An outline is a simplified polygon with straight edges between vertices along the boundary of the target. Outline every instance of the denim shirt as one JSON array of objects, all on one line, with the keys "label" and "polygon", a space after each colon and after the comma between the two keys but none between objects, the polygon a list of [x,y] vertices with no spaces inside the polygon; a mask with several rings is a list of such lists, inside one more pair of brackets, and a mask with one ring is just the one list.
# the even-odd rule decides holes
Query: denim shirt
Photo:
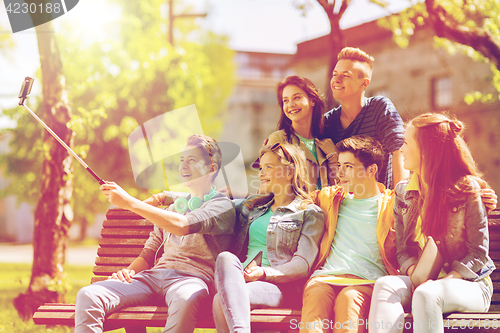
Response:
[{"label": "denim shirt", "polygon": [[[486,210],[478,194],[471,194],[462,200],[450,201],[448,205],[448,228],[445,235],[435,241],[444,260],[443,268],[447,274],[453,270],[459,273],[464,280],[478,281],[490,275],[496,267],[488,254],[489,250],[488,222]],[[415,190],[405,190],[410,180],[405,180],[397,184],[395,189],[396,195],[394,209],[397,255],[401,273],[406,274],[409,267],[417,262],[421,249],[418,243],[414,239],[413,233],[415,229],[416,221],[410,221],[411,217],[419,214],[412,214],[411,210],[416,209],[420,193]],[[478,183],[473,180],[470,185],[475,189],[479,189]]]},{"label": "denim shirt", "polygon": [[[309,277],[313,263],[318,252],[318,246],[324,230],[324,213],[318,206],[311,204],[304,209],[300,209],[301,197],[296,197],[289,205],[276,208],[271,218],[267,230],[267,253],[271,267],[263,267],[266,275],[265,281],[276,282],[286,282]],[[236,237],[233,244],[233,252],[241,258],[246,253],[248,241],[248,233],[251,223],[266,212],[274,202],[274,198],[268,202],[251,210],[243,205],[244,200],[234,201],[237,211],[238,219],[235,226]]]}]

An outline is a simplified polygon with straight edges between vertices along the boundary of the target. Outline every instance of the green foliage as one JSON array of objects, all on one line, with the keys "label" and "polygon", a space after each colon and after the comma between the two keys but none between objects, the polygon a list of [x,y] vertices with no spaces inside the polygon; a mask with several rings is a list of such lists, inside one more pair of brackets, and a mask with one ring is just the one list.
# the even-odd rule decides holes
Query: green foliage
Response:
[{"label": "green foliage", "polygon": [[[166,18],[162,17],[159,9],[165,1],[159,0],[140,1],[110,0],[114,6],[120,6],[122,15],[117,22],[110,21],[99,29],[100,36],[93,38],[83,38],[92,31],[86,31],[72,22],[62,27],[58,35],[59,48],[63,63],[63,69],[73,113],[72,119],[68,124],[75,134],[74,149],[99,176],[122,185],[131,195],[143,199],[149,196],[148,191],[135,186],[128,151],[128,135],[142,123],[168,111],[193,104],[197,107],[205,134],[216,137],[222,131],[225,104],[234,83],[233,52],[227,46],[227,38],[202,30],[190,19],[175,21],[175,46],[168,43]],[[38,200],[39,178],[43,158],[42,127],[20,107],[3,112],[19,123],[15,129],[6,131],[12,136],[10,153],[0,157],[0,164],[13,182],[0,195],[15,194],[21,200],[33,203]],[[99,190],[99,185],[87,171],[74,160],[73,173],[74,191],[72,199],[75,222],[92,221],[95,213],[105,211],[109,204]],[[41,115],[41,104],[38,100],[34,109]]]},{"label": "green foliage", "polygon": [[[497,0],[470,0],[466,1],[458,0],[435,0],[436,3],[443,7],[450,16],[459,24],[466,28],[481,28],[500,42],[500,2]],[[416,28],[423,26],[426,22],[428,18],[425,1],[417,0],[407,0],[410,6],[405,10],[398,14],[383,18],[378,21],[379,25],[393,31],[393,39],[400,47],[405,48],[409,45],[410,40],[414,33]],[[457,43],[444,38],[434,37],[434,47],[445,49],[448,53],[453,54],[460,52],[468,56],[475,61],[489,62],[486,58],[472,47]],[[478,91],[470,92],[464,97],[464,101],[469,105],[477,101],[484,103],[492,102],[500,98],[500,71],[493,65],[491,65],[492,77],[492,83],[499,94],[483,93]]]},{"label": "green foliage", "polygon": [[[5,51],[5,50],[9,49],[15,46],[15,44],[10,33],[0,33],[0,51],[1,49],[4,53]],[[0,23],[0,31],[9,31],[10,29],[11,28]]]},{"label": "green foliage", "polygon": [[[2,263],[2,270],[0,270],[0,333],[9,333],[13,332],[20,333],[43,333],[47,332],[60,333],[69,333],[71,328],[62,326],[50,327],[42,325],[36,325],[33,320],[23,321],[19,316],[12,303],[13,299],[20,293],[25,291],[29,284],[31,272],[31,264],[20,264]],[[92,276],[92,267],[80,266],[66,266],[64,270],[67,274],[67,280],[72,288],[69,288],[66,297],[67,303],[74,303],[76,298],[77,293],[81,287],[88,285]],[[200,329],[196,329],[194,333],[214,333],[216,330]],[[148,333],[159,333],[164,330],[161,328],[148,328]],[[118,330],[110,331],[110,333],[125,333],[123,328]]]},{"label": "green foliage", "polygon": [[[25,291],[29,284],[31,272],[31,264],[20,264],[2,263],[2,269],[0,272],[0,333],[8,333],[12,332],[21,333],[33,333],[52,332],[57,333],[70,332],[70,327],[57,327],[49,328],[45,326],[35,325],[33,320],[23,321],[19,316],[12,303],[13,299],[20,293]],[[65,270],[68,276],[68,282],[74,287],[67,293],[67,301],[73,303],[76,298],[76,294],[80,288],[88,284],[92,275],[92,267],[66,266]]]}]

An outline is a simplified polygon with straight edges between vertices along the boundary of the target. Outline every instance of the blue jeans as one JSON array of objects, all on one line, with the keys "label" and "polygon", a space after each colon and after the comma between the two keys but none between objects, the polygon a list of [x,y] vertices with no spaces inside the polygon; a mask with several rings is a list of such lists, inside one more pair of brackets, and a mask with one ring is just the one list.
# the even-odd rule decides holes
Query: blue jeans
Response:
[{"label": "blue jeans", "polygon": [[277,284],[263,281],[245,282],[243,274],[243,268],[239,259],[233,254],[229,252],[223,252],[217,257],[215,272],[215,281],[217,292],[213,300],[213,312],[214,320],[218,333],[225,332],[250,332],[250,313],[251,309],[260,308],[272,308],[284,306],[301,308],[301,300],[303,281],[290,282],[286,285],[277,283]]},{"label": "blue jeans", "polygon": [[209,293],[208,282],[199,277],[184,272],[171,269],[150,269],[136,274],[133,278],[131,283],[118,281],[114,279],[102,281],[83,287],[77,294],[75,314],[75,333],[91,333],[102,332],[105,316],[123,307],[158,304],[166,304],[168,308],[168,316],[164,332],[177,332],[182,333],[194,331],[198,310],[202,301],[208,297]]}]

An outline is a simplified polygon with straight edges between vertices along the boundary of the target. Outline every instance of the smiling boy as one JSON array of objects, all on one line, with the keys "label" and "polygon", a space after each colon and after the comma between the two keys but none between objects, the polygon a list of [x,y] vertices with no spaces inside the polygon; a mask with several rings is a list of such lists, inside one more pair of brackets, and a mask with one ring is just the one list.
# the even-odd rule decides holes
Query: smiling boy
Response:
[{"label": "smiling boy", "polygon": [[183,183],[190,191],[189,201],[184,199],[165,210],[153,206],[132,197],[115,183],[109,182],[101,186],[101,190],[109,201],[116,206],[135,212],[155,224],[141,254],[126,268],[112,274],[108,280],[95,283],[81,289],[77,294],[75,317],[75,332],[102,332],[105,316],[123,307],[151,304],[155,302],[162,302],[168,306],[168,315],[164,332],[194,332],[198,310],[213,290],[213,283],[215,259],[218,253],[227,249],[232,235],[235,218],[234,206],[229,199],[216,191],[212,184],[221,166],[222,156],[218,145],[212,138],[202,135],[194,135],[189,138],[180,160],[179,170]]},{"label": "smiling boy", "polygon": [[357,325],[367,318],[374,280],[381,276],[396,272],[397,262],[395,258],[393,220],[394,191],[385,189],[383,185],[377,182],[377,174],[383,162],[384,154],[380,143],[368,136],[355,136],[343,140],[336,145],[339,152],[338,162],[340,186],[325,188],[315,194],[315,202],[326,212],[330,212],[327,216],[326,231],[320,245],[320,251],[313,267],[314,271],[304,290],[301,332],[322,332],[334,328],[336,332],[352,332],[363,331],[364,327]]},{"label": "smiling boy", "polygon": [[344,139],[356,135],[369,135],[381,143],[385,153],[383,165],[379,169],[378,181],[391,189],[401,180],[407,177],[408,173],[403,167],[401,154],[398,149],[403,145],[404,135],[404,128],[402,120],[393,104],[388,98],[381,96],[366,98],[365,92],[371,81],[374,58],[358,48],[346,47],[338,54],[338,61],[332,73],[332,78],[330,83],[334,98],[341,102],[341,106],[331,110],[324,115],[325,127],[325,133],[328,138],[332,139],[335,144]]}]

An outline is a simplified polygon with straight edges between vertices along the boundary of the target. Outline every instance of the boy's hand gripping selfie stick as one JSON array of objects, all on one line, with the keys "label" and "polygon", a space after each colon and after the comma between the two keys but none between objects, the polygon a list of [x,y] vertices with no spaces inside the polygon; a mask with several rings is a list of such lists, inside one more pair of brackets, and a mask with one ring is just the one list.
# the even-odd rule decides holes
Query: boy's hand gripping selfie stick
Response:
[{"label": "boy's hand gripping selfie stick", "polygon": [[29,77],[26,77],[22,85],[19,95],[20,100],[19,105],[24,107],[37,121],[41,123],[50,134],[66,149],[70,155],[71,155],[92,175],[101,185],[106,183],[76,154],[76,153],[47,126],[31,109],[24,104],[27,97],[30,94],[34,79]]}]

